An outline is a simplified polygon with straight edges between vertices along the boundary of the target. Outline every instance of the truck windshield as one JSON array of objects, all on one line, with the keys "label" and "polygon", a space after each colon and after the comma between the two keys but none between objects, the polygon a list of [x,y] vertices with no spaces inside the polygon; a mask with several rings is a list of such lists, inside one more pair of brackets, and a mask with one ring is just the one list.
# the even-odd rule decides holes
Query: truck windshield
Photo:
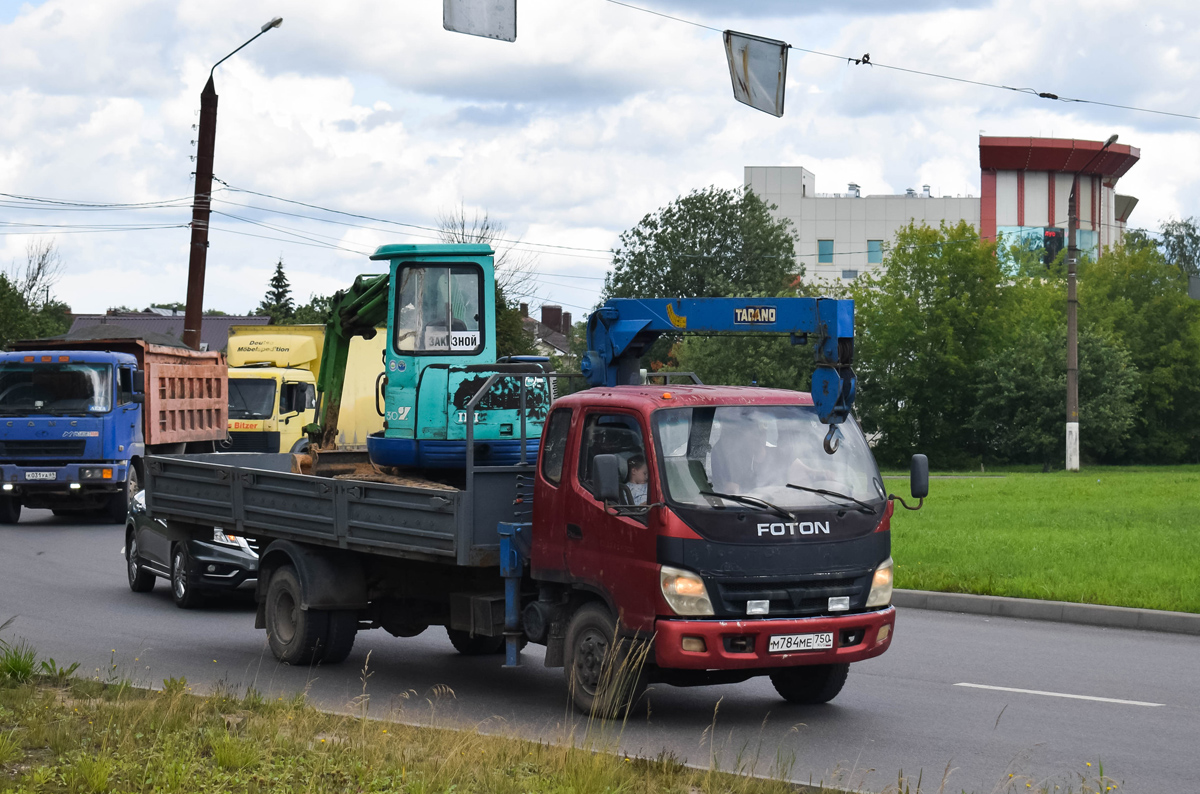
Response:
[{"label": "truck windshield", "polygon": [[112,366],[107,364],[65,363],[43,363],[10,361],[0,363],[0,413],[11,415],[34,413],[63,414],[86,414],[108,412],[112,406]]},{"label": "truck windshield", "polygon": [[263,378],[229,378],[229,402],[228,415],[230,419],[257,419],[273,416],[277,383],[273,379]]},{"label": "truck windshield", "polygon": [[[787,510],[831,506],[859,509],[855,501],[878,508],[886,497],[879,471],[860,428],[852,419],[841,426],[842,440],[834,455],[826,454],[822,444],[829,427],[820,422],[813,406],[719,406],[660,410],[654,414],[654,430],[666,496],[673,503],[702,507],[726,507],[751,501],[720,496],[750,497]],[[821,494],[788,485],[834,493]]]}]

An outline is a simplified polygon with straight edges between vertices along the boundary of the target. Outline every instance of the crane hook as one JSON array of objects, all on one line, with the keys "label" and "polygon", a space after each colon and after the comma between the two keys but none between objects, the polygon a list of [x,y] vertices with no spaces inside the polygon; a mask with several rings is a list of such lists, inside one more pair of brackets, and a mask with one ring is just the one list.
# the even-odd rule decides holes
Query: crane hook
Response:
[{"label": "crane hook", "polygon": [[838,425],[831,425],[825,437],[823,446],[826,453],[832,455],[839,449],[843,436]]}]

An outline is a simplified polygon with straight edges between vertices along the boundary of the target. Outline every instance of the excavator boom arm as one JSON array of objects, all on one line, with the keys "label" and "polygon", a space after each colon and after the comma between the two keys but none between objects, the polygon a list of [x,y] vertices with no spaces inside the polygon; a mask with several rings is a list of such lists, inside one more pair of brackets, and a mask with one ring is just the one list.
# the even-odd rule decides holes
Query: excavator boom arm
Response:
[{"label": "excavator boom arm", "polygon": [[388,274],[358,276],[350,288],[336,293],[333,297],[331,315],[326,327],[321,364],[316,386],[318,396],[316,421],[305,428],[311,443],[321,449],[333,449],[336,445],[342,395],[351,340],[355,336],[372,339],[379,326],[387,322],[390,279]]}]

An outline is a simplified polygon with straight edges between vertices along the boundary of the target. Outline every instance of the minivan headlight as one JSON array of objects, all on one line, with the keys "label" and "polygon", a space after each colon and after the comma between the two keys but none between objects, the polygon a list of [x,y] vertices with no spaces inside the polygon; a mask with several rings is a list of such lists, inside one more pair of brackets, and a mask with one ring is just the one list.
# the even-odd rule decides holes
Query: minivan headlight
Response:
[{"label": "minivan headlight", "polygon": [[684,616],[712,616],[714,612],[703,581],[698,574],[669,566],[662,565],[660,575],[660,585],[664,598],[675,613]]},{"label": "minivan headlight", "polygon": [[872,580],[871,589],[865,607],[884,607],[889,605],[892,597],[893,585],[893,561],[890,556],[875,570]]}]

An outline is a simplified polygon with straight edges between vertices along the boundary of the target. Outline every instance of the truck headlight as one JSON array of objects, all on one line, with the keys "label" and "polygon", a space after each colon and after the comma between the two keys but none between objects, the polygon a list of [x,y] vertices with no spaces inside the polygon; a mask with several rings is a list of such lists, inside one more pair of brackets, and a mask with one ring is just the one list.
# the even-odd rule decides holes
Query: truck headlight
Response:
[{"label": "truck headlight", "polygon": [[893,588],[893,560],[889,557],[875,570],[872,580],[871,588],[865,607],[884,607],[890,604]]},{"label": "truck headlight", "polygon": [[91,467],[80,467],[79,474],[80,479],[94,480],[95,479],[112,479],[113,473],[113,468]]},{"label": "truck headlight", "polygon": [[227,534],[222,528],[214,528],[213,537],[213,542],[219,544],[229,546],[240,547],[241,544],[237,536],[231,534]]},{"label": "truck headlight", "polygon": [[660,574],[660,586],[666,602],[676,614],[690,616],[712,616],[714,612],[703,581],[700,576],[692,572],[663,565]]}]

